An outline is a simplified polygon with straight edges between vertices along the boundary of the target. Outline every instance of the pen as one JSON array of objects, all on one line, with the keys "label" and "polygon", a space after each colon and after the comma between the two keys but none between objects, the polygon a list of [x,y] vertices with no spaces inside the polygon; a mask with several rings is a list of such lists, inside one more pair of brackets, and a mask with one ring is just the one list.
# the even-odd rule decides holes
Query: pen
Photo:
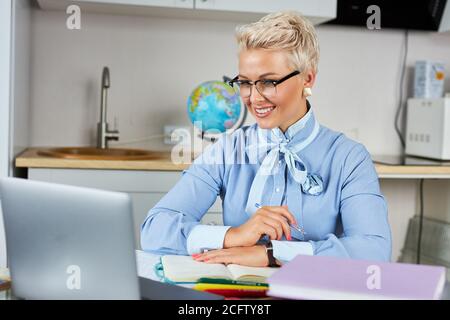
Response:
[{"label": "pen", "polygon": [[[304,235],[305,233],[303,229],[304,228],[297,227],[288,222],[289,226],[296,230],[300,232]],[[255,207],[258,208],[262,208],[262,207],[259,203],[255,203]]]}]

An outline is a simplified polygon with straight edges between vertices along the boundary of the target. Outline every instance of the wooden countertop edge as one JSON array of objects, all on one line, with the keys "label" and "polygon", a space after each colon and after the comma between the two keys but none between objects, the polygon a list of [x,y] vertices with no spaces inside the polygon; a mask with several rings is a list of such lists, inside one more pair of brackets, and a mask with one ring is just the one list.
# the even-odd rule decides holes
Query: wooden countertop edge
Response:
[{"label": "wooden countertop edge", "polygon": [[[15,161],[16,167],[35,168],[57,168],[80,169],[104,169],[127,170],[144,170],[167,171],[181,171],[188,168],[191,164],[175,164],[171,162],[169,158],[165,159],[149,160],[87,160],[69,159],[53,158],[37,155],[38,147],[27,149],[18,156]],[[405,166],[387,165],[375,163],[375,169],[379,175],[450,175],[450,166]]]},{"label": "wooden countertop edge", "polygon": [[56,168],[79,169],[105,169],[128,170],[147,170],[170,171],[181,171],[189,167],[190,164],[176,164],[171,162],[169,158],[165,159],[137,160],[94,160],[90,159],[86,160],[72,159],[55,158],[38,155],[37,151],[43,148],[36,147],[25,149],[20,155],[16,157],[15,163],[16,167],[35,168]]},{"label": "wooden countertop edge", "polygon": [[397,174],[404,175],[450,175],[450,166],[415,166],[407,165],[409,166],[390,165],[386,165],[375,163],[375,169],[379,175],[399,175]]},{"label": "wooden countertop edge", "polygon": [[179,165],[168,162],[161,162],[139,161],[135,160],[131,161],[99,160],[76,160],[68,159],[64,160],[58,159],[40,159],[22,158],[20,159],[16,159],[16,167],[37,168],[56,168],[79,169],[106,169],[129,170],[147,170],[170,171],[182,171],[190,166],[186,164],[181,164]]}]

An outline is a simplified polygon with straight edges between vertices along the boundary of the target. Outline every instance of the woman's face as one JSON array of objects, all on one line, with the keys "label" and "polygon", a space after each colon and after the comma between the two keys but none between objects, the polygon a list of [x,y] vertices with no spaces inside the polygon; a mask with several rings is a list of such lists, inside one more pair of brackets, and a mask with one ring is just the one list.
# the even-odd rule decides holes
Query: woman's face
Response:
[{"label": "woman's face", "polygon": [[[284,132],[291,125],[301,118],[307,111],[306,100],[303,94],[303,90],[304,86],[311,87],[314,81],[314,74],[308,73],[307,78],[302,74],[292,77],[276,86],[276,93],[270,96],[262,96],[253,85],[251,89],[251,95],[248,97],[241,96],[250,113],[254,116],[260,128],[267,129],[278,127]],[[261,79],[278,80],[296,70],[289,66],[287,53],[279,50],[251,49],[249,50],[242,50],[239,55],[239,80],[249,80],[253,82]]]}]

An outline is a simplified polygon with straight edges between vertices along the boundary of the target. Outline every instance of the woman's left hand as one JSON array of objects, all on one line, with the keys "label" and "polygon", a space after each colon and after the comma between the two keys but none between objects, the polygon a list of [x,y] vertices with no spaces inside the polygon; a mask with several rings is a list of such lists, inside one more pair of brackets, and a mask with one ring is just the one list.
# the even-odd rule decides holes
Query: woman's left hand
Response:
[{"label": "woman's left hand", "polygon": [[206,252],[202,254],[196,254],[192,255],[193,259],[200,262],[213,263],[233,264],[237,264],[246,266],[259,267],[267,267],[269,262],[265,247],[262,245],[256,245],[249,247],[236,247],[224,249],[213,250]]}]

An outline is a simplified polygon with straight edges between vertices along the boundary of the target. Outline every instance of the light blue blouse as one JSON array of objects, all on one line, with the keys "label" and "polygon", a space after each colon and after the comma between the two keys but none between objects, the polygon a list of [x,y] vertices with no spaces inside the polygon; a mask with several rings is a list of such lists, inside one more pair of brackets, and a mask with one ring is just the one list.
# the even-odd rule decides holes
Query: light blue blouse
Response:
[{"label": "light blue blouse", "polygon": [[[363,145],[319,124],[308,102],[308,113],[284,132],[277,128],[271,130],[259,128],[256,124],[239,129],[231,134],[222,134],[217,142],[207,147],[188,169],[183,171],[180,180],[149,212],[141,228],[141,245],[143,250],[161,254],[193,254],[205,249],[222,249],[226,231],[231,227],[244,224],[257,209],[258,205],[287,205],[303,232],[291,228],[292,240],[273,240],[274,257],[285,263],[299,254],[312,255],[322,255],[360,259],[389,261],[391,256],[391,234],[387,216],[386,202],[380,191],[378,177],[369,153]],[[219,195],[222,200],[224,226],[201,225],[200,221]]]}]

